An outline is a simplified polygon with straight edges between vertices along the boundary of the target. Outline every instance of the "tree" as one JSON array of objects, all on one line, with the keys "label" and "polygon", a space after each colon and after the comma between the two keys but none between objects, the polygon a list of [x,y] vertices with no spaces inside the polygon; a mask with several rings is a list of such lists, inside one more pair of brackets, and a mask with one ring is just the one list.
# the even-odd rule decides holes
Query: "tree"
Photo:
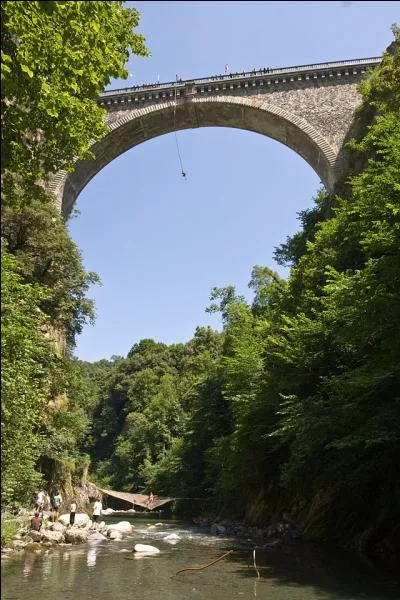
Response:
[{"label": "tree", "polygon": [[128,72],[124,66],[131,52],[139,56],[148,55],[143,36],[133,32],[139,21],[139,13],[134,9],[123,8],[123,2],[76,1],[32,2],[1,2],[2,30],[2,159],[1,168],[6,194],[5,201],[19,203],[17,190],[23,190],[22,202],[28,201],[26,195],[38,195],[37,184],[60,169],[71,170],[78,159],[90,158],[90,145],[105,135],[106,128],[102,120],[104,112],[96,103],[96,99],[112,78],[127,78]]},{"label": "tree", "polygon": [[38,285],[23,283],[17,260],[2,247],[1,325],[2,329],[1,349],[2,367],[1,385],[2,389],[1,418],[2,440],[1,452],[2,466],[2,503],[25,502],[29,499],[40,479],[40,474],[35,470],[36,462],[41,450],[37,432],[40,426],[42,413],[46,405],[49,385],[57,359],[49,342],[42,333],[47,320],[45,315],[38,307],[45,297],[45,291]]}]

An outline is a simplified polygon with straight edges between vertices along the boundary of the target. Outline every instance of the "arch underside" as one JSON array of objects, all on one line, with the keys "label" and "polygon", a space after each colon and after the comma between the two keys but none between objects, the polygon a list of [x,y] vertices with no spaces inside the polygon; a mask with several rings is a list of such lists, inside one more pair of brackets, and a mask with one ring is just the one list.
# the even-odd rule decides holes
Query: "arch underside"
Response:
[{"label": "arch underside", "polygon": [[110,125],[110,133],[102,140],[92,146],[91,150],[96,157],[91,160],[78,162],[74,173],[58,175],[57,189],[52,188],[58,197],[62,214],[67,218],[71,212],[77,196],[92,178],[103,168],[114,159],[135,146],[153,138],[175,131],[201,127],[232,127],[259,133],[283,143],[301,156],[313,168],[329,191],[333,188],[335,177],[335,153],[324,138],[307,123],[277,107],[256,107],[238,101],[218,98],[218,101],[201,101],[184,102],[176,106],[174,116],[174,103],[169,103],[161,106],[128,112]]}]

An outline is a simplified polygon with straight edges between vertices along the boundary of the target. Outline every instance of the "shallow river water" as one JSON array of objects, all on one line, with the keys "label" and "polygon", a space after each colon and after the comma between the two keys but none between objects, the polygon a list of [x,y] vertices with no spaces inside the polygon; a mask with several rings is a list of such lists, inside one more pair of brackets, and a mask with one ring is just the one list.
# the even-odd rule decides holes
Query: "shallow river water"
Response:
[{"label": "shallow river water", "polygon": [[[118,542],[110,541],[91,542],[77,546],[57,546],[48,550],[45,554],[21,553],[9,555],[2,561],[1,600],[235,600],[244,600],[256,598],[261,600],[400,600],[400,588],[397,584],[357,563],[342,553],[333,554],[325,549],[309,545],[300,545],[279,553],[256,551],[256,562],[261,575],[259,579],[250,559],[251,550],[238,550],[238,539],[215,537],[182,522],[166,520],[154,530],[147,527],[156,521],[120,517],[116,519],[107,518],[108,523],[129,520],[134,524],[134,533]],[[203,571],[188,571],[175,575],[182,568],[206,564],[233,548],[233,554]],[[160,555],[141,556],[131,551],[136,543],[152,544],[160,549]],[[170,533],[177,533],[181,539],[173,544],[163,540]]]}]

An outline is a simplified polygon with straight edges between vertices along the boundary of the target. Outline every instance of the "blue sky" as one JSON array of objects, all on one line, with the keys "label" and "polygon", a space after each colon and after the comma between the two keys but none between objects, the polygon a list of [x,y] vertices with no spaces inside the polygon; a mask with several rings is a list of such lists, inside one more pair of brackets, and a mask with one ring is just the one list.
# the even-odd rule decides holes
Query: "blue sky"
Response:
[{"label": "blue sky", "polygon": [[[151,338],[165,343],[184,342],[191,338],[198,324],[221,329],[219,316],[205,313],[211,287],[233,285],[250,300],[251,294],[247,286],[253,265],[268,265],[287,277],[287,271],[273,262],[273,249],[298,229],[297,212],[310,206],[320,184],[319,178],[307,163],[290,149],[269,138],[250,132],[225,128],[202,128],[179,132],[178,137],[187,181],[182,178],[173,134],[158,137],[130,150],[103,169],[80,194],[76,207],[81,213],[69,221],[70,233],[80,248],[86,268],[99,274],[104,285],[91,288],[89,295],[95,300],[97,317],[94,327],[87,325],[79,338],[75,352],[80,359],[92,361],[116,355],[126,355],[133,344],[143,338]],[[393,22],[400,22],[400,2],[381,1],[377,2],[196,2],[126,2],[141,12],[140,30],[153,56],[147,59],[131,57],[128,67],[132,74],[127,81],[114,81],[111,87],[117,88],[152,82],[174,80],[177,73],[185,79],[222,73],[227,63],[233,72],[262,67],[276,67],[380,56],[393,38],[390,27]]]}]

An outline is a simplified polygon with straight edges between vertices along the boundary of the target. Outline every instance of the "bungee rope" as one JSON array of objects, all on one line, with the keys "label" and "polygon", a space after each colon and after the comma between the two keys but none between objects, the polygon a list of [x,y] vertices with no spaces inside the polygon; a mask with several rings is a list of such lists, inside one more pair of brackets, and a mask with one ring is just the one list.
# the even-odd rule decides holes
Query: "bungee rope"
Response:
[{"label": "bungee rope", "polygon": [[178,81],[176,81],[174,99],[174,109],[173,116],[174,124],[173,122],[175,140],[176,144],[177,152],[179,160],[181,171],[181,173],[184,179],[186,179],[186,173],[184,170],[180,151],[177,133],[176,130],[176,117],[177,95],[177,85]]}]

